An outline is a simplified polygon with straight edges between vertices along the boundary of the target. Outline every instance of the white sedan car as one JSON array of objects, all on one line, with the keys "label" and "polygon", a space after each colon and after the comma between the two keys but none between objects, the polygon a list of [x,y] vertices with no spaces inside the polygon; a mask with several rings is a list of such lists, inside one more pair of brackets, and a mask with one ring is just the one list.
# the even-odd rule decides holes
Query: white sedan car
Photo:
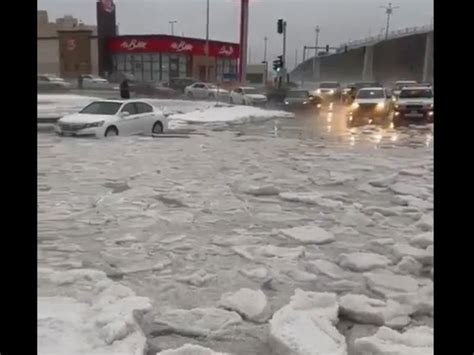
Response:
[{"label": "white sedan car", "polygon": [[55,130],[58,135],[79,136],[106,137],[122,135],[152,134],[160,134],[167,130],[168,124],[166,117],[152,105],[142,100],[104,100],[102,101],[94,101],[77,113],[65,116],[58,120]]},{"label": "white sedan car", "polygon": [[87,74],[82,76],[83,80],[82,84],[84,89],[104,88],[109,86],[110,85],[109,81],[103,78]]},{"label": "white sedan car", "polygon": [[240,87],[233,90],[230,94],[229,100],[231,104],[252,105],[265,105],[267,102],[267,97],[264,95],[259,93],[256,88],[252,87]]},{"label": "white sedan car", "polygon": [[195,83],[186,87],[184,92],[187,97],[191,99],[217,99],[224,96],[228,96],[229,92],[213,84],[200,82]]}]

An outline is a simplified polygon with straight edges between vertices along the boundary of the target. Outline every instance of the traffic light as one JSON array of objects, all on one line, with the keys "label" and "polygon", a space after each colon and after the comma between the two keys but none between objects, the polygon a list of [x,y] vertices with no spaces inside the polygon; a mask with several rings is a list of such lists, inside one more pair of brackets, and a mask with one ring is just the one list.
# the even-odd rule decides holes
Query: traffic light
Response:
[{"label": "traffic light", "polygon": [[329,45],[326,45],[326,52],[329,52]]},{"label": "traffic light", "polygon": [[283,21],[284,23],[283,19],[279,19],[277,23],[277,30],[278,34],[282,34],[283,32],[283,27],[284,29]]},{"label": "traffic light", "polygon": [[278,59],[273,61],[273,70],[276,70],[274,71],[279,72],[283,66],[283,56],[281,55],[277,57],[279,58]]}]

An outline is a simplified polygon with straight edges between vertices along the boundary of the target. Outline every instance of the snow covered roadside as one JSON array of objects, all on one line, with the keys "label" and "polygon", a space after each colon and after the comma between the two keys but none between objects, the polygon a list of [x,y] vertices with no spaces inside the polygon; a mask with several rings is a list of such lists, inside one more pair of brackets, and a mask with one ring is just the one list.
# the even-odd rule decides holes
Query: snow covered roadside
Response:
[{"label": "snow covered roadside", "polygon": [[268,120],[274,118],[293,118],[294,114],[289,112],[274,110],[267,110],[250,106],[235,106],[219,105],[182,114],[174,114],[169,116],[169,120],[173,123],[184,123],[207,124],[223,123],[228,124],[240,124],[252,122],[256,122]]},{"label": "snow covered roadside", "polygon": [[37,114],[38,118],[58,118],[71,113],[77,112],[91,102],[98,99],[97,97],[68,94],[37,94]]},{"label": "snow covered roadside", "polygon": [[57,355],[62,354],[77,355],[81,354],[100,355],[141,355],[145,353],[146,347],[146,339],[139,327],[135,317],[151,310],[150,299],[143,297],[139,297],[130,289],[107,278],[104,272],[94,270],[80,269],[65,271],[55,271],[51,269],[39,268],[38,276],[38,354],[45,355]]}]

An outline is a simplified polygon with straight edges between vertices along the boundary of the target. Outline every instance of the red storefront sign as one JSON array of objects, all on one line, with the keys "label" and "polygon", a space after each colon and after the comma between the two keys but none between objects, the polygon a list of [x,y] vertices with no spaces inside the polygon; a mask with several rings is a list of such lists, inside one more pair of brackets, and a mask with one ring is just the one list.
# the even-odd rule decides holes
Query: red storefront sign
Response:
[{"label": "red storefront sign", "polygon": [[[185,53],[195,55],[206,55],[205,46],[206,48],[206,42],[202,40],[187,39],[168,37],[130,37],[117,37],[109,39],[107,45],[108,50],[113,53],[121,52],[122,53],[149,53],[164,52]],[[209,41],[209,55],[213,57],[220,57],[236,59],[240,57],[239,44],[217,42]]]}]

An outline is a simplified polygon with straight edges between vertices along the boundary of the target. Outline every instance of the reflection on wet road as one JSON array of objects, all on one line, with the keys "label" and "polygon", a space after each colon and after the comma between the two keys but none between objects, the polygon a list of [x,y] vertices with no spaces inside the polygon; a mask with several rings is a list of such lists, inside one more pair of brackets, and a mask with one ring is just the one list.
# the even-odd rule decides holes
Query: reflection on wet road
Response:
[{"label": "reflection on wet road", "polygon": [[344,107],[331,112],[297,113],[296,119],[278,119],[269,121],[263,124],[260,123],[233,127],[239,134],[300,139],[305,140],[315,140],[336,146],[345,145],[352,147],[359,145],[363,148],[381,148],[406,147],[417,148],[423,146],[431,148],[433,139],[433,125],[410,125],[394,128],[391,122],[381,125],[364,125],[357,127],[349,126]]}]

